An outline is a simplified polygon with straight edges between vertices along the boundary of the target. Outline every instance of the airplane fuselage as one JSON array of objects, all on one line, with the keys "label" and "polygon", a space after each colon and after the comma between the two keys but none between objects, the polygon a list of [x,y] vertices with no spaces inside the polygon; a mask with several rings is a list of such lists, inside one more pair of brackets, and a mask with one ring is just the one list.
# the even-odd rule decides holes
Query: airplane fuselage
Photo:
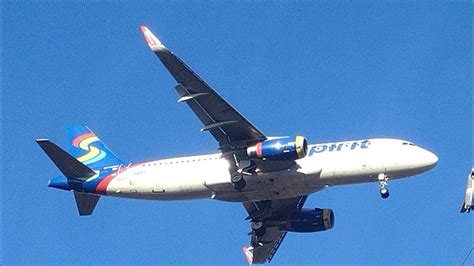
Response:
[{"label": "airplane fuselage", "polygon": [[[247,185],[241,192],[234,189],[230,180],[229,165],[228,161],[222,157],[220,153],[198,156],[172,158],[120,166],[102,181],[103,193],[110,196],[156,200],[172,200],[210,198],[229,201],[248,201],[265,200],[294,197],[309,194],[330,186],[377,181],[378,174],[387,174],[391,180],[415,175],[430,169],[436,164],[437,158],[434,154],[407,141],[392,139],[367,139],[369,140],[349,141],[309,145],[306,157],[295,161],[297,163],[287,169],[276,172],[261,172],[257,169],[256,174],[246,177]],[[86,182],[83,187],[89,187]],[[93,193],[97,191],[87,191]],[[94,189],[95,185],[90,187]]]}]

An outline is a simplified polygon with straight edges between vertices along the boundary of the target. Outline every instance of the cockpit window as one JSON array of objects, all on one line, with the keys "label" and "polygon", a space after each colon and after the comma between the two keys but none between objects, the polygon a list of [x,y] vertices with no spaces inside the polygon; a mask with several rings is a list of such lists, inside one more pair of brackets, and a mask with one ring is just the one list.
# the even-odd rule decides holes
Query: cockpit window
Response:
[{"label": "cockpit window", "polygon": [[402,145],[416,146],[414,143],[408,142],[402,142]]}]

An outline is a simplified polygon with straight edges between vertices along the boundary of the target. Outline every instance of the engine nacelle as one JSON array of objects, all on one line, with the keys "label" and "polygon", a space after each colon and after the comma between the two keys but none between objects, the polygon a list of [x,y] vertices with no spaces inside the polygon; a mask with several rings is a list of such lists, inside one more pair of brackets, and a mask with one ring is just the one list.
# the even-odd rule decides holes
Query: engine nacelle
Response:
[{"label": "engine nacelle", "polygon": [[297,136],[295,137],[284,137],[266,140],[258,143],[255,145],[247,148],[247,155],[252,159],[264,159],[278,161],[290,160],[294,160],[302,158],[306,156],[308,143],[306,139],[302,136]]},{"label": "engine nacelle", "polygon": [[303,209],[300,211],[291,214],[287,217],[286,221],[282,221],[279,226],[279,231],[302,232],[311,232],[324,231],[333,228],[334,224],[334,212],[330,209],[317,209]]}]

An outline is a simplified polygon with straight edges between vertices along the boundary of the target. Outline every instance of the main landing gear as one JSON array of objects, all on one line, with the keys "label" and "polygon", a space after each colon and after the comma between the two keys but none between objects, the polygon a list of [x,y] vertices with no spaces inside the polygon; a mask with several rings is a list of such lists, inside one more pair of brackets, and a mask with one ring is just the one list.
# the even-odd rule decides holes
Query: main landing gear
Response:
[{"label": "main landing gear", "polygon": [[231,181],[233,185],[234,189],[238,190],[242,190],[246,185],[246,182],[243,176],[244,175],[240,173],[236,173],[231,177]]},{"label": "main landing gear", "polygon": [[389,197],[389,191],[387,187],[388,177],[387,175],[383,174],[379,174],[378,177],[379,186],[380,190],[380,194],[383,199],[385,199]]},{"label": "main landing gear", "polygon": [[263,225],[263,222],[261,221],[253,221],[252,223],[251,221],[251,226],[252,230],[256,233],[254,234],[259,237],[264,235],[266,231],[266,229]]},{"label": "main landing gear", "polygon": [[230,171],[234,173],[231,176],[231,181],[233,185],[234,189],[241,191],[246,185],[246,182],[244,178],[245,175],[250,176],[252,176],[255,172],[256,166],[255,162],[247,160],[240,161],[239,168],[234,171]]}]

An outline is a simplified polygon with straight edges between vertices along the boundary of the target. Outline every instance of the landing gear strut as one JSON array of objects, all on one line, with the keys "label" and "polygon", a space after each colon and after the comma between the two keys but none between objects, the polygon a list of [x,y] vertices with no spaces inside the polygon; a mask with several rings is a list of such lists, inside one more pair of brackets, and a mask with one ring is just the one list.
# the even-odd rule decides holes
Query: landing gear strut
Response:
[{"label": "landing gear strut", "polygon": [[379,174],[378,177],[379,186],[380,190],[380,194],[383,199],[385,199],[389,197],[389,191],[387,187],[388,177],[387,175],[383,174]]}]

